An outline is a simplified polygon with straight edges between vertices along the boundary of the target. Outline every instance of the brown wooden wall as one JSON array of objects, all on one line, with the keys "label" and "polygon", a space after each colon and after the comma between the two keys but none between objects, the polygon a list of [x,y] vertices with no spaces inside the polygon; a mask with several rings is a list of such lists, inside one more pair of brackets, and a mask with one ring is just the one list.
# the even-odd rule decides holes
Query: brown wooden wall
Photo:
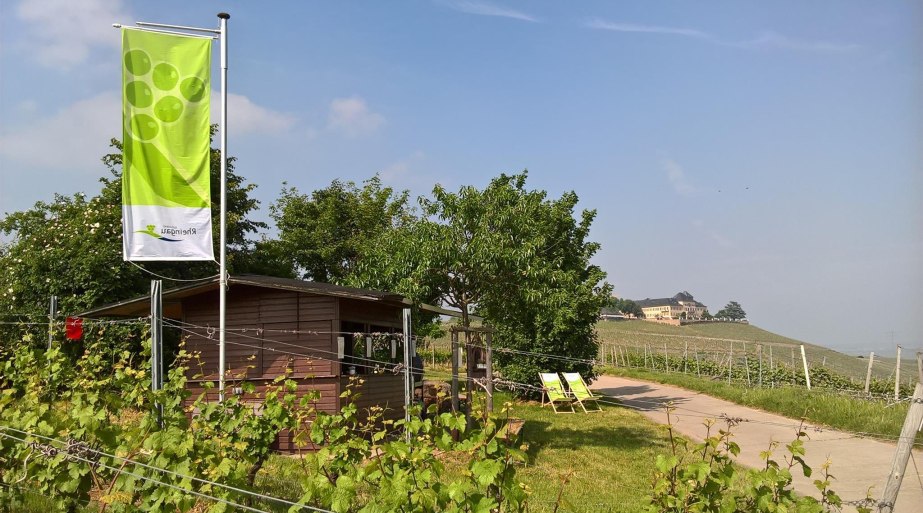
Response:
[{"label": "brown wooden wall", "polygon": [[[335,332],[337,311],[337,298],[246,286],[234,286],[228,291],[226,346],[226,362],[233,376],[240,379],[271,378],[284,373],[287,368],[292,369],[292,377],[339,375],[339,366],[336,360]],[[209,328],[188,327],[187,350],[201,352],[202,369],[193,368],[189,374],[203,373],[206,379],[216,379],[218,364],[218,293],[214,292],[186,299],[184,303],[184,322]]]},{"label": "brown wooden wall", "polygon": [[[360,416],[364,416],[364,412],[374,405],[384,407],[384,418],[393,420],[404,417],[404,381],[403,374],[396,375],[392,374],[374,374],[372,375],[362,376],[363,384],[353,387],[358,395],[353,399],[359,410]],[[340,387],[343,391],[349,382],[349,377],[341,377]]]},{"label": "brown wooden wall", "polygon": [[[339,411],[339,394],[340,378],[332,377],[325,378],[308,378],[296,380],[298,383],[296,393],[299,399],[311,391],[317,390],[320,395],[317,401],[312,404],[316,411],[321,411],[332,414]],[[296,452],[315,449],[310,442],[299,446],[294,443],[295,434],[285,429],[280,434],[275,443],[274,449],[284,452]],[[191,393],[182,406],[187,409],[200,397],[202,393],[206,393],[206,398],[208,402],[218,401],[217,388],[212,388],[207,391],[201,382],[189,382],[186,387]],[[254,380],[255,392],[251,394],[246,394],[241,397],[242,402],[251,402],[256,406],[264,395],[269,385],[269,380]],[[229,381],[227,385],[228,395],[233,394],[237,384]],[[310,430],[310,424],[304,427]]]}]

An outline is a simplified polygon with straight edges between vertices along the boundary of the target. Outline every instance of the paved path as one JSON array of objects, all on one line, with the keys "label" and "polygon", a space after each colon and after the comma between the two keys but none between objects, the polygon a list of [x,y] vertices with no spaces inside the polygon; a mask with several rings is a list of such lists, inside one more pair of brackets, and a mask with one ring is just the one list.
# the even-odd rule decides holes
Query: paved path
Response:
[{"label": "paved path", "polygon": [[[660,405],[672,400],[678,409],[672,414],[675,428],[688,437],[698,440],[705,438],[704,416],[715,418],[722,414],[758,422],[742,422],[733,429],[734,439],[742,447],[738,462],[751,467],[760,467],[763,463],[758,452],[765,450],[770,440],[778,441],[783,445],[793,439],[798,421],[673,386],[633,379],[601,375],[591,388],[603,394],[617,398],[624,404],[639,409],[642,414],[659,423],[666,424],[666,414]],[[836,477],[831,487],[845,500],[863,499],[872,485],[872,498],[880,499],[895,451],[895,445],[872,440],[856,438],[846,433],[825,428],[819,429],[807,425],[805,431],[811,438],[805,442],[807,464],[815,471],[815,479],[819,474],[821,466],[829,456],[832,462],[830,471]],[[923,513],[923,478],[910,461],[896,504],[895,513]],[[802,493],[817,496],[812,478],[805,478],[800,471],[795,473],[795,489]],[[914,451],[916,463],[923,472],[923,451]],[[785,448],[781,445],[775,452],[776,460],[781,462]]]}]

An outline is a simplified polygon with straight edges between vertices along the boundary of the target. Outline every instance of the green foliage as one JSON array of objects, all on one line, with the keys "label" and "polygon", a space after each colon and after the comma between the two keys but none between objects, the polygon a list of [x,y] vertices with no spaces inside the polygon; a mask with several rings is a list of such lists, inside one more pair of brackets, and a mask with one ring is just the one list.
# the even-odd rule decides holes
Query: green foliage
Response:
[{"label": "green foliage", "polygon": [[[143,293],[148,290],[151,277],[122,259],[121,204],[121,153],[113,153],[102,158],[113,178],[101,178],[102,189],[92,199],[78,193],[72,196],[56,195],[52,202],[37,202],[31,209],[7,214],[0,222],[0,232],[14,237],[0,249],[0,314],[6,320],[18,318],[28,320],[47,313],[51,295],[59,296],[60,311],[69,314]],[[245,185],[243,178],[234,172],[234,159],[230,157],[228,168],[228,228],[229,262],[234,271],[243,272],[255,260],[247,235],[266,225],[246,219],[259,203],[249,196],[256,185]],[[151,262],[144,265],[157,274],[183,279],[198,278],[213,275],[217,272],[213,263]],[[211,149],[211,172],[214,233],[217,241],[220,225],[217,220],[219,208],[220,152]],[[120,141],[112,140],[112,147],[121,151]],[[4,338],[11,344],[17,339],[8,333]]]},{"label": "green foliage", "polygon": [[[603,281],[606,274],[589,262],[600,246],[586,239],[596,211],[584,211],[575,219],[577,196],[572,191],[550,201],[544,191],[526,189],[527,172],[516,175],[501,175],[482,190],[467,185],[454,194],[436,185],[431,198],[421,199],[423,217],[396,230],[370,250],[359,263],[351,284],[401,292],[417,302],[441,302],[462,311],[462,325],[470,326],[470,313],[476,312],[498,331],[493,341],[497,346],[592,360],[597,351],[594,327],[600,308],[606,304],[611,287]],[[510,353],[497,352],[495,361],[505,378],[536,383],[539,371],[575,370],[589,377],[593,369],[587,364],[562,364],[560,360],[541,357],[510,357]]]},{"label": "green foliage", "polygon": [[[115,353],[99,343],[91,343],[75,361],[57,348],[47,351],[35,349],[0,350],[0,485],[0,504],[23,508],[30,493],[51,497],[56,511],[76,511],[80,505],[95,501],[101,511],[228,511],[228,505],[197,494],[265,509],[280,504],[230,489],[251,489],[279,434],[288,429],[300,443],[313,443],[318,450],[304,457],[301,503],[341,512],[415,511],[525,511],[527,494],[516,477],[516,465],[525,461],[525,454],[506,434],[507,417],[488,416],[470,426],[463,415],[429,413],[424,420],[416,410],[409,423],[386,421],[380,408],[358,412],[351,386],[343,395],[343,411],[333,414],[316,411],[317,393],[299,394],[296,382],[283,375],[257,393],[253,384],[239,382],[240,394],[230,395],[220,404],[204,392],[185,409],[187,364],[193,357],[180,350],[180,360],[170,369],[163,391],[150,392],[149,345],[143,357],[128,351]],[[466,460],[468,470],[461,478],[446,480],[442,460],[447,453]],[[410,442],[401,435],[410,432]],[[162,415],[154,405],[162,405]]]},{"label": "green foliage", "polygon": [[633,300],[621,298],[611,298],[608,306],[616,309],[627,316],[632,316],[636,318],[643,318],[644,316],[642,308],[635,302]]},{"label": "green foliage", "polygon": [[277,250],[288,258],[291,266],[307,279],[323,282],[340,283],[352,272],[367,246],[408,220],[411,215],[408,205],[408,192],[396,193],[389,187],[383,187],[377,175],[363,182],[361,189],[353,182],[332,181],[328,187],[316,190],[309,195],[300,193],[295,187],[283,189],[280,198],[271,207],[271,213],[279,232],[279,240],[267,243],[277,246]]},{"label": "green foliage", "polygon": [[725,307],[717,312],[714,316],[720,319],[741,320],[746,319],[746,313],[738,302],[734,301],[730,301]]},{"label": "green foliage", "polygon": [[[819,513],[839,511],[843,501],[830,487],[833,476],[829,474],[829,460],[822,468],[823,475],[813,481],[819,493],[819,498],[798,495],[792,486],[792,472],[799,471],[809,478],[813,472],[803,459],[805,454],[803,438],[807,435],[799,429],[794,440],[785,446],[786,452],[782,462],[773,459],[773,452],[779,443],[771,442],[767,450],[760,453],[765,465],[759,469],[739,470],[733,459],[739,455],[740,447],[733,441],[730,427],[712,435],[714,421],[707,420],[708,433],[704,442],[690,447],[687,440],[674,436],[672,422],[669,426],[671,453],[656,458],[657,468],[647,509],[649,513],[733,512],[772,513],[788,511],[807,513]],[[859,507],[859,512],[870,513],[869,509]]]}]

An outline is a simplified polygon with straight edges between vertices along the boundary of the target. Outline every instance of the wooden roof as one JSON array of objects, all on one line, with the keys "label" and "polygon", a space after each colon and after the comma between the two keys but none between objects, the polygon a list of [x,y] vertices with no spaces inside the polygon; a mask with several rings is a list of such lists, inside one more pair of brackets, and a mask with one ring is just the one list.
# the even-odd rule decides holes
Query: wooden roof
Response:
[{"label": "wooden roof", "polygon": [[[406,307],[411,305],[410,301],[398,294],[380,291],[341,286],[333,284],[259,275],[240,275],[228,277],[229,290],[236,286],[247,286],[337,297],[378,303],[398,307]],[[150,295],[146,295],[106,305],[77,314],[81,317],[97,317],[112,316],[116,317],[135,316],[143,316],[150,313]],[[170,315],[170,304],[177,305],[183,299],[219,289],[219,277],[209,279],[163,291],[162,296],[166,316]]]}]

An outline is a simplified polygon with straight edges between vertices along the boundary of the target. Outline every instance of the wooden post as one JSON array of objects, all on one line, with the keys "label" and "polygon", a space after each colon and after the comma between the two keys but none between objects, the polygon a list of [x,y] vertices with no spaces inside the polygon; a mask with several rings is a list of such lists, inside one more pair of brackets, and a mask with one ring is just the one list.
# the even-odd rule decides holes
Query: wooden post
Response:
[{"label": "wooden post", "polygon": [[493,381],[492,358],[492,332],[488,330],[485,334],[486,356],[486,375],[487,381],[486,385],[487,389],[487,415],[491,414],[493,411],[493,396],[494,390]]},{"label": "wooden post", "polygon": [[769,367],[771,375],[770,384],[771,382],[771,388],[774,388],[774,377],[775,375],[773,371],[773,348],[771,344],[769,347]]},{"label": "wooden post", "polygon": [[897,345],[896,366],[895,371],[894,400],[899,400],[899,384],[900,376],[901,354],[901,346]]},{"label": "wooden post", "polygon": [[923,352],[917,352],[916,355],[917,359],[918,375],[918,382],[923,383]]},{"label": "wooden post", "polygon": [[729,342],[729,353],[728,376],[728,384],[730,384],[732,380],[733,362],[733,342]]},{"label": "wooden post", "polygon": [[802,344],[800,348],[802,358],[803,366],[806,382],[807,389],[811,391],[811,385],[810,378],[804,345]]},{"label": "wooden post", "polygon": [[453,413],[457,412],[459,408],[459,384],[458,380],[459,364],[459,355],[458,332],[453,329],[451,335],[451,362],[452,368],[451,395],[452,409]]},{"label": "wooden post", "polygon": [[870,382],[872,371],[875,354],[874,352],[870,352],[866,378],[865,383],[864,391],[866,395],[869,395],[870,389]]},{"label": "wooden post", "polygon": [[822,360],[822,367],[826,367],[826,361],[827,357],[825,355]]},{"label": "wooden post", "polygon": [[668,363],[667,346],[666,341],[664,344],[664,369],[668,374],[670,370]]},{"label": "wooden post", "polygon": [[699,354],[696,348],[695,352],[696,366],[696,368],[698,377],[701,377],[701,373],[699,355]]},{"label": "wooden post", "polygon": [[762,361],[763,353],[763,347],[761,343],[758,346],[759,368],[758,385],[761,389],[763,385],[763,359]]},{"label": "wooden post", "polygon": [[896,499],[907,467],[916,435],[923,421],[923,384],[918,383],[915,388],[911,404],[905,419],[887,482],[885,486],[879,506],[881,512],[890,513],[894,511]]},{"label": "wooden post", "polygon": [[745,366],[748,385],[749,386],[751,386],[751,380],[750,375],[748,358],[745,353],[744,358]]},{"label": "wooden post", "polygon": [[684,340],[683,362],[683,373],[686,374],[687,372],[687,365],[688,341]]}]

